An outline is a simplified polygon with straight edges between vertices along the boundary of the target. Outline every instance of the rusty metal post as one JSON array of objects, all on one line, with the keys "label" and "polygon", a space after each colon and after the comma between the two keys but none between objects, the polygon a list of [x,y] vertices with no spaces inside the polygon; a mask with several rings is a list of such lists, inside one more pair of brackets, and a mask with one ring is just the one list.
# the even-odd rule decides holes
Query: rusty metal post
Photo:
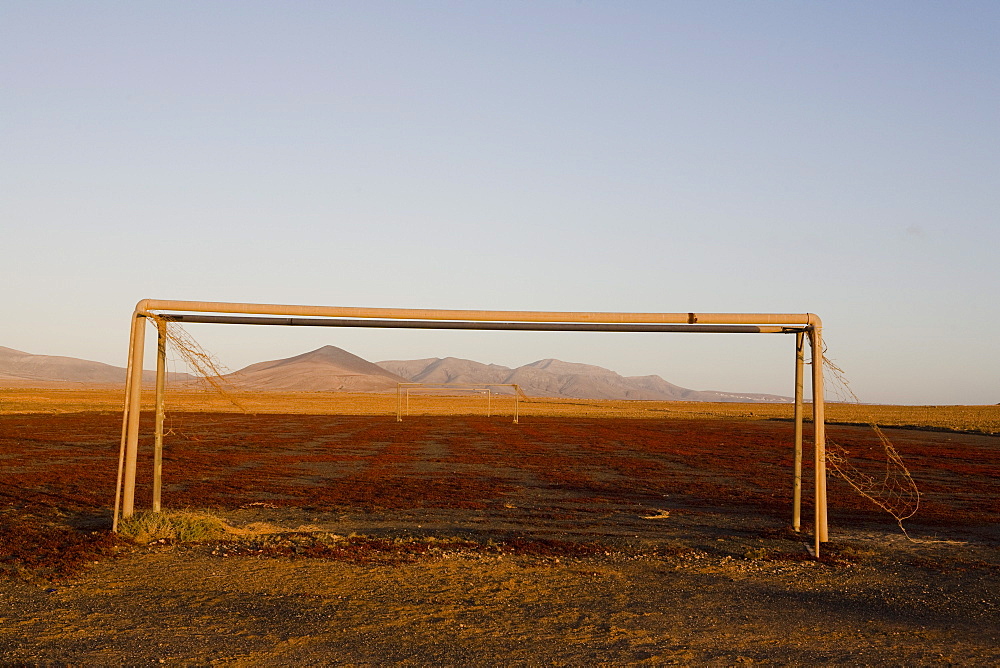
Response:
[{"label": "rusty metal post", "polygon": [[[120,447],[112,523],[112,531],[117,533],[122,492],[122,484],[126,446],[126,439],[129,420],[129,413],[131,378],[131,373],[127,368],[125,382],[125,395],[123,405],[122,429]],[[130,325],[129,341],[127,362],[126,366],[130,368],[133,353],[136,333],[136,319],[133,315]]]},{"label": "rusty metal post", "polygon": [[154,453],[152,492],[152,511],[161,512],[162,463],[163,445],[164,406],[166,354],[166,322],[159,318],[154,318],[157,329],[157,351],[155,397],[155,420]]},{"label": "rusty metal post", "polygon": [[820,557],[820,543],[829,541],[828,530],[825,437],[825,414],[823,378],[824,355],[822,337],[822,326],[817,322],[809,331],[812,359],[812,380],[814,437],[815,497],[815,544],[816,558]]},{"label": "rusty metal post", "polygon": [[401,384],[397,382],[397,422],[402,422],[402,401]]},{"label": "rusty metal post", "polygon": [[140,415],[146,317],[137,312],[133,315],[134,337],[128,368],[127,418],[126,423],[122,503],[121,514],[124,519],[134,514],[134,503]]},{"label": "rusty metal post", "polygon": [[797,532],[801,529],[802,460],[803,430],[803,399],[804,377],[804,332],[796,332],[795,339],[796,360],[795,366],[794,403],[794,454],[793,477],[793,510],[792,529]]}]

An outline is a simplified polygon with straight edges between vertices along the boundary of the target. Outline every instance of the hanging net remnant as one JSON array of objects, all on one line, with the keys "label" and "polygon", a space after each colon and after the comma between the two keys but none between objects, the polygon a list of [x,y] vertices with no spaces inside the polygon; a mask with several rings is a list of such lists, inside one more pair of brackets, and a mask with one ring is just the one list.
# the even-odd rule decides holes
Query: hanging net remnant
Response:
[{"label": "hanging net remnant", "polygon": [[[916,484],[898,452],[880,427],[869,417],[868,422],[881,446],[881,454],[875,459],[855,456],[844,446],[827,439],[827,464],[834,474],[840,477],[861,495],[888,513],[896,520],[904,534],[909,537],[902,523],[917,512],[920,502],[920,493]],[[860,405],[860,401],[851,389],[843,371],[824,355],[823,363],[830,379],[830,388],[838,401]]]},{"label": "hanging net remnant", "polygon": [[204,349],[179,323],[168,321],[165,324],[165,335],[170,348],[206,388],[217,393],[241,411],[248,414],[252,412],[238,397],[238,390],[228,378],[230,371],[213,355]]}]

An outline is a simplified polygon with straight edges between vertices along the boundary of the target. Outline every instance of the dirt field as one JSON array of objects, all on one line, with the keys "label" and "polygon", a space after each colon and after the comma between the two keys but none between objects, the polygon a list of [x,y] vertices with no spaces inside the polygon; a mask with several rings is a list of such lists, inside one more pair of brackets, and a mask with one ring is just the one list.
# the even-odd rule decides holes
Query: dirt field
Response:
[{"label": "dirt field", "polygon": [[[0,414],[0,664],[381,664],[692,664],[997,665],[1000,661],[1000,531],[1000,438],[983,434],[894,429],[889,433],[922,491],[921,510],[908,524],[910,542],[892,519],[831,477],[831,538],[819,563],[807,553],[808,536],[790,532],[791,424],[783,420],[681,415],[617,417],[612,409],[603,417],[529,414],[516,425],[504,417],[415,415],[399,423],[388,415],[170,413],[164,468],[164,506],[210,509],[249,536],[196,543],[128,544],[108,533],[121,418],[115,411]],[[828,432],[864,468],[879,469],[877,443],[866,428],[832,425]],[[138,506],[149,505],[150,439],[143,442]]]},{"label": "dirt field", "polygon": [[[219,392],[169,387],[167,394],[167,411],[226,412],[262,414],[371,415],[396,416],[397,394],[329,392]],[[543,417],[617,417],[663,419],[676,417],[768,419],[792,420],[793,406],[787,403],[762,404],[617,400],[560,399],[531,397],[520,401],[517,407],[521,415]],[[1000,434],[1000,404],[972,406],[899,406],[828,402],[826,406],[827,422],[837,424],[877,424],[884,427],[905,427],[974,433]],[[23,413],[59,413],[89,411],[120,411],[123,403],[123,388],[0,387],[0,415]],[[464,394],[448,396],[413,396],[409,406],[413,415],[485,415],[487,407],[483,397]],[[513,416],[514,406],[511,395],[493,394],[494,415]],[[153,410],[153,391],[147,387],[143,394],[143,410]]]}]

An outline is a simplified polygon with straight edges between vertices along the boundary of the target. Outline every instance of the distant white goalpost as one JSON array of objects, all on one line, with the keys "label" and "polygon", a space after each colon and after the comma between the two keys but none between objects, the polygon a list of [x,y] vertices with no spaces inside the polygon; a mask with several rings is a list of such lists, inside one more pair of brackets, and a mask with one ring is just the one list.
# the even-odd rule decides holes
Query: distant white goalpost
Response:
[{"label": "distant white goalpost", "polygon": [[502,383],[488,383],[472,385],[445,383],[399,382],[397,386],[397,422],[401,422],[404,414],[409,415],[409,400],[411,391],[425,391],[431,393],[438,391],[449,391],[453,390],[480,393],[485,394],[487,398],[487,417],[492,417],[493,399],[494,393],[493,388],[512,387],[513,403],[513,423],[517,424],[519,420],[519,399],[525,395],[518,384]]},{"label": "distant white goalpost", "polygon": [[816,314],[557,312],[411,309],[286,305],[141,299],[137,304],[131,318],[125,398],[112,530],[117,531],[119,516],[126,518],[134,514],[144,348],[147,319],[153,321],[158,331],[157,344],[152,510],[159,512],[161,505],[162,460],[167,330],[167,322],[297,326],[532,331],[749,333],[795,334],[793,529],[800,530],[803,428],[804,342],[807,337],[812,351],[811,374],[814,463],[814,555],[820,557],[820,543],[828,541],[826,450],[824,411],[822,323]]}]

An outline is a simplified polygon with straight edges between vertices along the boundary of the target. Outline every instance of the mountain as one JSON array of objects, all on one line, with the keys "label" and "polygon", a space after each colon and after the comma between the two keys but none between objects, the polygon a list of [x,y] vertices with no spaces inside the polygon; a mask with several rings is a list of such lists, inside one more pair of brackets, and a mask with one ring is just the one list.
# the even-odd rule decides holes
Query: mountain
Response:
[{"label": "mountain", "polygon": [[395,389],[398,382],[405,382],[406,379],[372,363],[337,347],[330,345],[290,358],[261,362],[248,366],[224,377],[238,387],[259,390],[316,391],[377,391]]},{"label": "mountain", "polygon": [[[83,360],[69,357],[32,354],[0,346],[0,383],[14,386],[50,385],[55,383],[97,385],[124,385],[127,369],[98,362]],[[183,373],[168,373],[168,380],[188,380],[194,377]],[[143,382],[153,382],[155,378],[155,371],[143,371]]]},{"label": "mountain", "polygon": [[[674,385],[655,375],[627,377],[598,366],[547,359],[513,368],[452,357],[383,361],[376,364],[334,346],[325,346],[316,350],[288,358],[257,363],[225,376],[234,386],[250,390],[275,391],[392,391],[398,382],[463,385],[516,384],[529,396],[563,398],[738,402],[789,402],[790,398],[773,395],[692,390]],[[124,385],[126,369],[112,365],[66,357],[37,355],[0,347],[0,385],[15,386],[90,385]],[[174,382],[195,380],[190,374],[170,373],[167,378]],[[152,382],[155,375],[153,371],[143,371],[143,382]]]},{"label": "mountain", "polygon": [[451,357],[414,360],[402,360],[377,362],[378,366],[402,377],[410,382],[461,384],[505,383],[513,370],[507,367]]},{"label": "mountain", "polygon": [[393,360],[378,362],[379,366],[412,382],[472,385],[493,383],[516,384],[529,396],[599,399],[622,399],[676,401],[750,402],[789,402],[790,398],[773,395],[690,390],[670,383],[656,375],[626,377],[603,367],[551,359],[540,360],[514,369],[498,365],[449,357],[414,360]]},{"label": "mountain", "polygon": [[559,360],[545,359],[518,368],[510,375],[510,382],[519,384],[528,395],[604,399],[683,400],[691,391],[668,383],[657,376],[641,377],[643,381],[637,382],[605,368],[589,365],[563,362]]}]

